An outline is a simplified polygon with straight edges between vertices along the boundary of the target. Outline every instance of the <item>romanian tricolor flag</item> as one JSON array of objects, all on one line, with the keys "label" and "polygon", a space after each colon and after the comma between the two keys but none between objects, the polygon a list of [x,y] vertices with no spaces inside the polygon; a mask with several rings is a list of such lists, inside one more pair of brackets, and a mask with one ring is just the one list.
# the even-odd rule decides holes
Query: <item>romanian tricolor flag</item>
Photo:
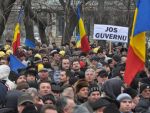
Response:
[{"label": "romanian tricolor flag", "polygon": [[13,54],[17,54],[16,53],[17,48],[20,46],[20,36],[21,38],[20,31],[20,27],[21,19],[23,15],[23,8],[21,8],[19,12],[17,24],[16,23],[14,34],[12,46],[13,50]]},{"label": "romanian tricolor flag", "polygon": [[78,22],[79,26],[80,38],[80,42],[79,40],[78,45],[81,45],[81,51],[84,52],[88,52],[90,49],[90,45],[89,44],[87,35],[85,29],[83,21],[80,15],[80,9],[79,4],[77,10],[78,14],[78,18],[79,24]]},{"label": "romanian tricolor flag", "polygon": [[124,78],[125,83],[129,86],[137,73],[138,72],[144,69],[145,62],[146,46],[146,39],[145,32],[150,30],[150,0],[138,0],[137,5],[137,7],[135,11],[133,26],[132,33],[130,39],[130,43],[128,51],[127,59],[126,64],[126,68]]},{"label": "romanian tricolor flag", "polygon": [[14,33],[13,41],[12,45],[13,49],[13,54],[17,54],[16,53],[17,48],[20,46],[20,26],[19,21],[16,25]]}]

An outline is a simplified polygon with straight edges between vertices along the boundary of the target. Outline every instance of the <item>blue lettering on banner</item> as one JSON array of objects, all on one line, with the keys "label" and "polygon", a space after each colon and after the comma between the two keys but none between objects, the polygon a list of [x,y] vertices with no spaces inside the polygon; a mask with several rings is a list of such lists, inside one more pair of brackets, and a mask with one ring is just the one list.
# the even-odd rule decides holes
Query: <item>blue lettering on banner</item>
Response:
[{"label": "blue lettering on banner", "polygon": [[114,40],[112,39],[116,40],[121,41],[126,41],[127,40],[127,36],[114,34],[100,33],[96,33],[95,36],[97,39],[107,39]]}]

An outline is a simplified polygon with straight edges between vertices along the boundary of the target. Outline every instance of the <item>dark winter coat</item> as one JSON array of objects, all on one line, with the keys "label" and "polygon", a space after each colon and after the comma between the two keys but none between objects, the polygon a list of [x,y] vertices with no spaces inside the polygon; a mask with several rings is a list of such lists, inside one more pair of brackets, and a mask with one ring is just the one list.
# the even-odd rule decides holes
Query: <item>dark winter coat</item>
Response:
[{"label": "dark winter coat", "polygon": [[141,97],[138,105],[136,106],[135,111],[136,112],[145,113],[149,112],[147,111],[150,110],[150,99],[146,99],[142,97]]}]

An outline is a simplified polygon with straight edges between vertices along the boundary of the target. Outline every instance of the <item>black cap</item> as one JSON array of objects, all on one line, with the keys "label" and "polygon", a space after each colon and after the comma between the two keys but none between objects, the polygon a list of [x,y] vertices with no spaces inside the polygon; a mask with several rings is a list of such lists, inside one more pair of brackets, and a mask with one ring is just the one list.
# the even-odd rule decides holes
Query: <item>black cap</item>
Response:
[{"label": "black cap", "polygon": [[25,93],[21,95],[18,99],[18,105],[21,105],[25,103],[26,102],[35,103],[33,101],[33,97],[29,94],[27,93]]},{"label": "black cap", "polygon": [[142,91],[146,89],[150,89],[150,85],[148,84],[142,84],[140,87],[140,93],[142,93]]},{"label": "black cap", "polygon": [[93,103],[92,106],[92,107],[94,111],[102,107],[105,107],[111,104],[110,103],[108,100],[101,98],[100,99]]}]

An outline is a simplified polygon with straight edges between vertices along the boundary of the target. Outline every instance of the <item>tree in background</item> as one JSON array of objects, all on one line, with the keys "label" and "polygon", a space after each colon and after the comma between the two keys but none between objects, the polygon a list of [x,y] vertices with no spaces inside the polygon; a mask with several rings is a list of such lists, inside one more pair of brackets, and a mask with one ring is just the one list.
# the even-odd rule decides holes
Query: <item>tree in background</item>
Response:
[{"label": "tree in background", "polygon": [[[76,11],[78,2],[79,3],[81,3],[81,7],[83,14],[83,20],[89,25],[86,27],[91,26],[89,23],[88,19],[89,13],[86,13],[90,11],[92,17],[94,18],[94,23],[97,24],[105,24],[118,25],[130,27],[132,26],[133,14],[133,12],[135,8],[135,1],[137,0],[55,0],[58,2],[55,6],[47,4],[48,3],[41,1],[43,0],[35,0],[37,1],[31,0],[21,0],[19,4],[24,6],[24,18],[23,16],[26,33],[26,38],[28,38],[34,41],[34,35],[33,26],[36,24],[38,26],[40,38],[41,38],[41,42],[46,44],[49,45],[49,38],[46,37],[46,28],[51,27],[54,23],[53,18],[52,20],[52,15],[57,14],[62,14],[64,19],[64,24],[63,28],[64,30],[62,38],[62,44],[64,44],[70,42],[72,36],[76,26],[78,22],[77,15]],[[0,26],[1,24],[0,31],[0,37],[1,37],[5,28],[6,23],[8,19],[9,15],[16,0],[1,0],[0,3]],[[91,7],[93,3],[97,4],[93,6],[95,10],[89,11],[91,10],[90,7]],[[89,29],[87,29],[87,34],[91,35]],[[103,42],[102,41],[101,45],[105,43]],[[57,24],[56,22],[55,25]]]},{"label": "tree in background", "polygon": [[9,16],[12,8],[16,0],[0,0],[0,40],[5,29],[5,25],[7,22]]}]

